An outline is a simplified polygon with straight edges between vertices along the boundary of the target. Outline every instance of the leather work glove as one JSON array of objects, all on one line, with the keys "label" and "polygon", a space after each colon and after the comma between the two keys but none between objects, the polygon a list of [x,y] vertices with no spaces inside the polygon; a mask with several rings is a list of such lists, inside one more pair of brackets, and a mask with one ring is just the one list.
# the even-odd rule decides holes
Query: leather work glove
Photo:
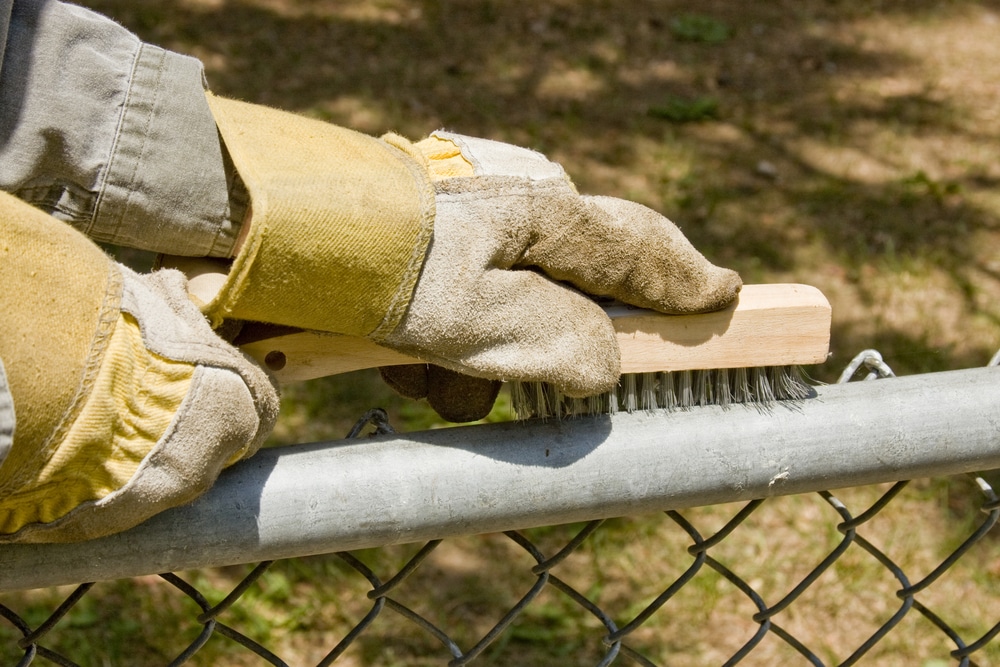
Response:
[{"label": "leather work glove", "polygon": [[[610,390],[620,376],[620,357],[612,324],[602,310],[582,293],[604,296],[667,313],[695,313],[723,308],[735,298],[742,284],[736,273],[710,264],[669,220],[644,206],[615,198],[580,196],[560,166],[536,152],[497,142],[440,132],[415,145],[393,134],[378,139],[271,109],[209,97],[224,142],[249,191],[254,212],[250,230],[220,293],[205,309],[215,321],[236,318],[367,337],[377,343],[454,372],[440,384],[448,389],[458,375],[489,379],[549,382],[568,396],[582,397]],[[434,370],[404,369],[383,373],[395,387],[414,396],[434,385]],[[466,390],[446,392],[459,405],[452,415],[467,418],[492,401],[489,391],[461,406]],[[466,387],[483,386],[470,379]]]},{"label": "leather work glove", "polygon": [[[384,338],[388,346],[428,359],[424,349],[439,349],[446,359],[459,360],[462,372],[481,377],[550,382],[568,396],[582,397],[610,390],[620,375],[617,345],[609,320],[593,301],[566,286],[571,285],[588,294],[613,297],[627,303],[676,315],[721,309],[734,299],[742,284],[735,272],[710,265],[669,220],[644,206],[616,198],[579,196],[562,167],[536,152],[506,144],[438,131],[416,145],[427,158],[436,200],[435,233],[408,312],[398,328]],[[382,377],[404,396],[427,397],[440,413],[449,413],[463,421],[482,418],[490,409],[501,384],[456,374],[430,365],[383,368]]]},{"label": "leather work glove", "polygon": [[185,503],[209,488],[223,467],[255,452],[272,427],[278,412],[277,390],[267,374],[215,335],[199,309],[188,299],[185,276],[173,270],[141,276],[111,261],[97,246],[77,231],[5,193],[0,196],[0,351],[17,421],[10,449],[0,453],[0,542],[62,542],[89,539],[124,530],[167,508]]}]

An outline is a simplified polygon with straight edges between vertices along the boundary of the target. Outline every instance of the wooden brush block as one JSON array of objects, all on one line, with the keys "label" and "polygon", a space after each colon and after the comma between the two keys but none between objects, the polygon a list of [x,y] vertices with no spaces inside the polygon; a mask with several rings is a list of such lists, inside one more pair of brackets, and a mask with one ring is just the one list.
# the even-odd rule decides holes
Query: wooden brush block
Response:
[{"label": "wooden brush block", "polygon": [[[665,315],[652,311],[616,305],[607,309],[616,329],[622,357],[622,373],[629,373],[816,364],[825,361],[828,356],[832,310],[825,297],[814,287],[798,284],[745,285],[736,302],[724,310],[700,315]],[[300,331],[241,343],[240,348],[271,370],[282,384],[369,368],[422,362],[362,338],[307,331]]]},{"label": "wooden brush block", "polygon": [[831,308],[823,294],[814,287],[798,284],[744,285],[736,303],[723,310],[704,314],[670,316],[647,310],[617,307],[608,312],[614,323],[622,353],[622,373],[820,364],[828,357],[831,325]]}]

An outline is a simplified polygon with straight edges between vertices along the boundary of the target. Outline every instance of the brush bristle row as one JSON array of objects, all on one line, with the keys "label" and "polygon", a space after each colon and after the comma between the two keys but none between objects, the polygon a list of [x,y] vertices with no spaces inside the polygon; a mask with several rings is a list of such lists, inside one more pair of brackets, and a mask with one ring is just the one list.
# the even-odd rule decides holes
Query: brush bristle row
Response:
[{"label": "brush bristle row", "polygon": [[664,410],[669,411],[689,409],[696,406],[717,405],[727,408],[733,404],[754,404],[767,406],[777,401],[800,400],[809,396],[811,391],[800,368],[795,366],[749,368],[625,374],[611,392],[585,398],[566,397],[546,383],[513,383],[511,393],[513,407],[517,419],[540,418],[558,418],[625,412]]}]

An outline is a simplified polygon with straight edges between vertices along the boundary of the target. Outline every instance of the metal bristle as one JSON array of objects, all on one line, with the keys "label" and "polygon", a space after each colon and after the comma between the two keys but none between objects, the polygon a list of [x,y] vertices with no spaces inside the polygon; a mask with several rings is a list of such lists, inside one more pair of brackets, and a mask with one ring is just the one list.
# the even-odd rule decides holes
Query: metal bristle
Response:
[{"label": "metal bristle", "polygon": [[674,410],[677,406],[677,394],[674,387],[674,378],[672,373],[660,373],[659,377],[657,397],[657,404],[661,409]]},{"label": "metal bristle", "polygon": [[541,418],[568,418],[580,416],[656,410],[675,411],[710,405],[729,407],[735,404],[747,404],[767,407],[778,401],[796,401],[809,397],[811,390],[800,368],[793,366],[749,368],[626,374],[610,392],[585,398],[568,398],[545,383],[514,383],[510,393],[516,419]]},{"label": "metal bristle", "polygon": [[694,399],[696,405],[701,406],[712,404],[712,371],[701,372],[693,373],[694,387]]},{"label": "metal bristle", "polygon": [[524,409],[528,402],[527,393],[529,387],[528,383],[518,382],[512,382],[510,385],[512,412],[513,411],[515,419],[520,420],[530,419],[533,415],[531,411]]},{"label": "metal bristle", "polygon": [[608,402],[608,397],[605,393],[585,398],[586,408],[586,414],[603,414],[608,412],[607,404]]},{"label": "metal bristle", "polygon": [[675,374],[675,387],[677,391],[677,399],[676,403],[679,408],[686,409],[694,406],[694,396],[692,376],[692,371],[681,371]]},{"label": "metal bristle", "polygon": [[746,368],[738,368],[734,370],[733,395],[734,402],[741,403],[746,403],[752,400],[752,398],[748,376],[748,372]]},{"label": "metal bristle", "polygon": [[809,397],[811,393],[810,387],[806,380],[806,376],[802,368],[798,366],[786,366],[776,370],[774,382],[776,395],[789,398],[783,398],[779,400],[802,400]]},{"label": "metal bristle", "polygon": [[573,398],[569,400],[569,414],[574,417],[579,416],[584,416],[588,414],[588,410],[587,399],[581,398]]},{"label": "metal bristle", "polygon": [[623,388],[623,406],[625,411],[630,413],[636,411],[638,403],[637,388],[637,376],[634,374],[626,374],[621,377],[620,383]]},{"label": "metal bristle", "polygon": [[730,382],[730,374],[729,369],[720,369],[715,372],[717,377],[716,386],[716,404],[724,407],[729,407],[732,402],[732,390]]},{"label": "metal bristle", "polygon": [[534,397],[536,414],[547,415],[551,414],[550,407],[547,396],[550,385],[542,383],[539,383],[534,386]]},{"label": "metal bristle", "polygon": [[639,406],[641,410],[646,411],[656,410],[658,406],[657,399],[657,390],[659,383],[656,373],[644,373],[639,376],[640,388],[640,397]]},{"label": "metal bristle", "polygon": [[775,399],[772,390],[767,371],[766,369],[758,368],[754,368],[751,372],[751,380],[755,402],[759,403],[768,404],[772,403]]}]

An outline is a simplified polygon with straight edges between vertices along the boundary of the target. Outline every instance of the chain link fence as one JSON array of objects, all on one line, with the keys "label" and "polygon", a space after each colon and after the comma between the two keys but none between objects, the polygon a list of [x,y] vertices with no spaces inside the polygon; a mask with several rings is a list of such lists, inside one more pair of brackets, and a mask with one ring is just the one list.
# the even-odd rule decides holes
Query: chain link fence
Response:
[{"label": "chain link fence", "polygon": [[[630,519],[593,519],[545,527],[547,515],[510,517],[524,526],[473,537],[497,524],[457,520],[440,538],[412,542],[404,532],[375,538],[365,547],[318,557],[315,545],[300,550],[299,560],[265,560],[254,566],[233,566],[264,552],[248,551],[246,557],[202,555],[199,570],[0,595],[0,656],[5,664],[107,664],[584,665],[833,664],[1000,665],[1000,543],[992,530],[1000,517],[1000,503],[989,474],[891,481],[901,459],[877,455],[886,469],[877,484],[857,461],[846,464],[863,486],[801,493],[794,483],[798,468],[785,464],[772,468],[764,487],[731,468],[709,476],[711,490],[656,503],[675,508]],[[72,581],[72,566],[54,564],[61,551],[0,549],[0,590]],[[840,380],[870,380],[893,375],[877,352],[859,354]],[[905,438],[894,425],[872,437],[892,453]],[[138,543],[123,537],[111,545],[125,562]],[[103,572],[99,552],[80,549],[76,557]],[[974,429],[992,428],[981,437],[993,440],[997,426],[989,415]],[[953,444],[950,437],[938,437],[944,458]],[[94,650],[110,640],[126,644],[118,649]],[[177,625],[148,640],[149,628]],[[293,640],[297,630],[309,639],[307,649]],[[161,643],[141,652],[129,642]],[[135,610],[136,596],[155,601]],[[284,620],[264,622],[281,607]],[[13,573],[46,570],[34,584],[30,574]],[[375,431],[388,430],[374,412]],[[841,476],[830,474],[828,480],[840,487]],[[816,431],[837,427],[813,422]]]}]

